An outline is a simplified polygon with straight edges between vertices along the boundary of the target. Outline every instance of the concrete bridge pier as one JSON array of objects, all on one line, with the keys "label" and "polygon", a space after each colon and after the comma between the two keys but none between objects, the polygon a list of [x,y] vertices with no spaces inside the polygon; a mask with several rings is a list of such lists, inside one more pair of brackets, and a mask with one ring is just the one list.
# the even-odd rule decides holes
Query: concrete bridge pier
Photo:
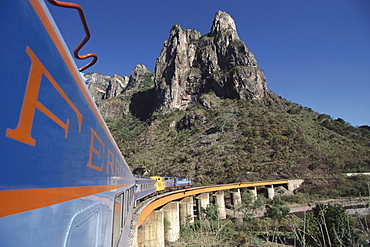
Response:
[{"label": "concrete bridge pier", "polygon": [[[231,203],[236,209],[240,207],[237,206],[241,205],[242,201],[240,190],[239,188],[235,188],[237,189],[232,189],[230,192],[231,199]],[[238,225],[242,225],[243,221],[243,218],[240,218],[241,216],[237,214],[235,214],[234,217],[235,223]]]},{"label": "concrete bridge pier", "polygon": [[164,216],[163,211],[153,211],[145,220],[141,226],[137,228],[137,246],[140,247],[163,247],[165,246],[164,235],[164,223],[163,225]]},{"label": "concrete bridge pier", "polygon": [[132,243],[132,247],[138,247],[138,228],[136,225],[134,228],[134,234]]},{"label": "concrete bridge pier", "polygon": [[206,209],[209,204],[209,193],[201,193],[203,194],[199,194],[196,198],[196,204],[198,216],[199,218],[202,215],[204,215],[204,212],[201,212]]},{"label": "concrete bridge pier", "polygon": [[231,204],[234,206],[241,204],[241,195],[240,190],[238,187],[237,189],[233,189],[230,191],[231,199]]},{"label": "concrete bridge pier", "polygon": [[257,191],[257,187],[250,187],[252,188],[248,188],[248,190],[253,196],[254,200],[257,199],[257,194],[258,196]]},{"label": "concrete bridge pier", "polygon": [[242,218],[234,218],[234,222],[236,225],[241,226],[243,225],[244,219]]},{"label": "concrete bridge pier", "polygon": [[194,208],[193,197],[190,196],[185,198],[180,201],[180,220],[181,224],[185,225],[189,223],[190,224],[194,223]]},{"label": "concrete bridge pier", "polygon": [[214,200],[217,206],[218,206],[219,214],[219,219],[226,219],[226,210],[225,206],[224,191],[218,191],[213,194]]},{"label": "concrete bridge pier", "polygon": [[164,215],[164,219],[168,221],[170,223],[169,227],[165,233],[164,237],[166,241],[172,242],[176,242],[179,238],[180,234],[180,220],[179,207],[179,203],[178,201],[174,201],[166,204],[161,210],[161,212],[162,210]]},{"label": "concrete bridge pier", "polygon": [[272,185],[267,185],[266,188],[267,186],[267,191],[268,197],[269,199],[273,199],[275,195],[275,193],[274,186]]}]

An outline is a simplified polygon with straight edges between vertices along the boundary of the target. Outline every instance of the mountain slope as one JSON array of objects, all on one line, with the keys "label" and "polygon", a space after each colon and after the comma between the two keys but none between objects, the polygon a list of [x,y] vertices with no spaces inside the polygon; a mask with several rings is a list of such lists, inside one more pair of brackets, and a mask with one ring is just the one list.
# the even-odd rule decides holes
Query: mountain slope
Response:
[{"label": "mountain slope", "polygon": [[324,177],[345,172],[365,172],[370,170],[370,131],[364,128],[355,128],[347,124],[340,119],[334,120],[326,115],[315,113],[310,109],[289,102],[269,92],[270,97],[262,100],[251,100],[221,99],[213,93],[206,94],[201,97],[200,101],[185,111],[178,110],[167,114],[155,114],[150,121],[142,122],[130,114],[110,122],[109,126],[131,169],[146,170],[150,175],[185,176],[192,178],[198,184],[228,183],[264,179],[295,178]]},{"label": "mountain slope", "polygon": [[[330,116],[314,112],[310,109],[287,101],[267,89],[266,80],[252,53],[239,38],[234,21],[227,13],[221,11],[216,14],[210,33],[202,36],[195,30],[183,29],[178,25],[173,26],[157,61],[155,72],[151,73],[144,65],[136,66],[130,78],[115,76],[111,78],[97,74],[89,75],[89,88],[97,91],[91,94],[99,98],[99,107],[127,161],[135,173],[146,173],[150,175],[183,176],[192,178],[196,184],[212,184],[259,180],[263,179],[328,177],[345,172],[370,172],[370,127],[354,128],[341,119],[332,120]],[[100,84],[107,85],[105,90]]]}]

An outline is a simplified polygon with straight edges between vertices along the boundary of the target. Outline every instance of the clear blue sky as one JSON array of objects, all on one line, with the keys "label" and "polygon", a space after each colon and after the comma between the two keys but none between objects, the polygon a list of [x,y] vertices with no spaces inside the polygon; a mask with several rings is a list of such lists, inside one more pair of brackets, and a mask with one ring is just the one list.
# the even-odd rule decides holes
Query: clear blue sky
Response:
[{"label": "clear blue sky", "polygon": [[[103,0],[97,1],[75,0],[74,2],[83,6],[92,37],[81,53],[93,52],[99,56],[98,63],[84,72],[97,72],[108,75],[117,74],[123,76],[131,74],[131,70],[138,64],[145,64],[153,73],[156,60],[172,26],[179,23],[182,28],[196,29],[203,35],[210,31],[214,15],[219,9],[228,13],[235,19],[239,36],[254,54],[260,67],[265,73],[268,89],[292,102],[311,108],[316,112],[328,114],[334,118],[342,118],[354,126],[370,125],[370,0],[311,0],[307,1],[291,0],[177,0],[173,1],[153,0],[128,1],[124,0]],[[71,50],[83,39],[83,31],[76,11],[69,9],[63,9],[47,4]],[[79,67],[87,62],[78,62]]]}]

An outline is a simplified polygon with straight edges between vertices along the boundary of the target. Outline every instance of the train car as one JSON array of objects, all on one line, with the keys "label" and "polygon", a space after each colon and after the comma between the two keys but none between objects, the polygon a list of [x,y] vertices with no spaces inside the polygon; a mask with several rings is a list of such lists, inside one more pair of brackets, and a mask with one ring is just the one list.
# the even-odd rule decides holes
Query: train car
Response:
[{"label": "train car", "polygon": [[148,178],[141,177],[135,176],[136,180],[135,191],[135,193],[134,197],[136,203],[137,202],[155,193],[156,191],[156,180],[155,180]]},{"label": "train car", "polygon": [[162,177],[163,180],[165,185],[165,190],[173,189],[175,186],[175,178],[171,177]]},{"label": "train car", "polygon": [[132,174],[93,101],[79,72],[48,10],[57,1],[29,0],[1,1],[0,16],[0,54],[1,106],[0,135],[2,167],[0,175],[0,245],[4,247],[9,246],[36,246],[40,247],[61,246],[125,246],[132,215],[135,179]]},{"label": "train car", "polygon": [[192,186],[192,182],[191,179],[187,178],[175,178],[175,186],[179,188],[190,188]]},{"label": "train car", "polygon": [[157,192],[161,192],[165,190],[165,182],[164,182],[162,177],[158,176],[151,176],[150,179],[152,179],[156,181],[156,190]]}]

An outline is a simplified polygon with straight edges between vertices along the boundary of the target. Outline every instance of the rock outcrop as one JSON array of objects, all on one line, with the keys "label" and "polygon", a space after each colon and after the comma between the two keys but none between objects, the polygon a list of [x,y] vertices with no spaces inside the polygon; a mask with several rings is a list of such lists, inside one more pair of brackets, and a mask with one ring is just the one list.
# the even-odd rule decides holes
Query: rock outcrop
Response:
[{"label": "rock outcrop", "polygon": [[148,68],[144,65],[139,65],[141,64],[135,66],[135,67],[132,71],[127,87],[130,88],[137,86],[141,87],[141,81],[142,83],[145,79],[144,75],[149,74],[151,73]]},{"label": "rock outcrop", "polygon": [[212,90],[218,98],[248,99],[261,99],[269,96],[264,75],[262,71],[258,66],[253,54],[239,38],[234,21],[229,14],[219,11],[214,18],[210,33],[202,36],[197,30],[182,29],[180,25],[174,25],[170,31],[170,36],[165,42],[156,63],[154,76],[144,65],[137,65],[132,72],[130,77],[123,77],[116,75],[112,77],[95,73],[86,75],[89,89],[103,116],[107,120],[112,120],[130,112],[135,116],[143,120],[148,119],[154,111],[159,109],[163,111],[175,109],[183,110],[194,103],[199,103],[210,108],[215,103],[205,96]]},{"label": "rock outcrop", "polygon": [[174,25],[170,32],[170,36],[165,42],[159,57],[156,62],[155,75],[155,86],[158,98],[159,108],[167,107],[178,109],[185,109],[191,104],[199,101],[199,97],[204,93],[214,91],[218,97],[223,98],[250,99],[261,99],[265,97],[267,92],[266,81],[263,72],[258,66],[253,54],[249,51],[244,42],[239,39],[234,21],[227,13],[220,11],[215,16],[210,33],[203,36],[196,30],[183,29],[178,25]]},{"label": "rock outcrop", "polygon": [[90,74],[85,74],[85,76],[88,80],[87,86],[96,104],[97,104],[99,107],[103,100],[115,97],[122,93],[127,86],[130,78],[126,76],[122,77],[118,75],[110,76],[97,73],[92,73]]},{"label": "rock outcrop", "polygon": [[125,115],[129,114],[130,110],[130,100],[125,100],[125,98],[123,97],[113,97],[115,98],[108,99],[104,101],[103,102],[99,107],[100,112],[103,117],[106,121],[112,121]]},{"label": "rock outcrop", "polygon": [[141,82],[143,82],[147,77],[143,76],[151,73],[145,65],[136,65],[132,72],[130,77],[126,76],[120,76],[116,74],[114,76],[110,76],[97,73],[84,74],[88,81],[88,88],[94,100],[98,106],[103,102],[101,101],[108,99],[116,97],[120,94],[125,90],[131,88],[137,87],[142,88]]},{"label": "rock outcrop", "polygon": [[97,73],[86,74],[85,76],[88,80],[88,88],[104,119],[110,121],[119,118],[137,108],[137,106],[133,106],[132,97],[136,93],[142,89],[153,88],[153,75],[147,68],[145,65],[138,65],[133,69],[130,77],[126,76],[122,77],[118,75],[110,76],[104,75]]}]

